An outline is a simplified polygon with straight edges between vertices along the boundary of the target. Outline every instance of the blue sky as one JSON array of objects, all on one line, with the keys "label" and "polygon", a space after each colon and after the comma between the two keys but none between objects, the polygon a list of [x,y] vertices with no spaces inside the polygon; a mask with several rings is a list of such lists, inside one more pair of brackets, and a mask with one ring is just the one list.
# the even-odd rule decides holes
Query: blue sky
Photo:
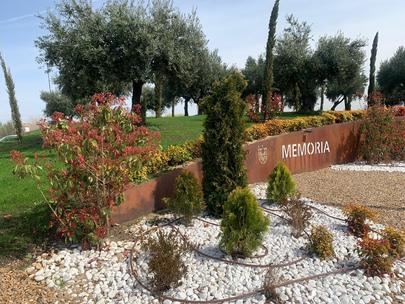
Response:
[{"label": "blue sky", "polygon": [[[370,45],[376,31],[380,31],[380,40],[378,52],[378,63],[392,56],[398,47],[405,44],[405,19],[403,15],[405,8],[405,1],[401,0],[281,0],[278,27],[279,34],[285,26],[285,18],[287,14],[293,14],[302,21],[306,21],[312,26],[314,42],[321,36],[326,34],[332,35],[340,31],[353,38],[361,37],[367,39]],[[48,80],[43,68],[37,63],[38,50],[34,47],[34,40],[39,36],[44,33],[40,27],[39,19],[34,16],[54,7],[55,0],[0,0],[0,49],[13,75],[22,118],[26,121],[40,117],[45,104],[39,99],[40,90],[48,90]],[[174,4],[186,13],[196,8],[205,32],[211,49],[217,48],[224,61],[242,68],[248,55],[256,56],[264,51],[267,35],[268,20],[274,0],[174,0]],[[4,80],[1,74],[0,81],[0,121],[4,122],[11,119]],[[97,0],[95,5],[101,5],[104,0]],[[367,46],[367,55],[371,52]],[[368,62],[364,65],[367,69]]]}]

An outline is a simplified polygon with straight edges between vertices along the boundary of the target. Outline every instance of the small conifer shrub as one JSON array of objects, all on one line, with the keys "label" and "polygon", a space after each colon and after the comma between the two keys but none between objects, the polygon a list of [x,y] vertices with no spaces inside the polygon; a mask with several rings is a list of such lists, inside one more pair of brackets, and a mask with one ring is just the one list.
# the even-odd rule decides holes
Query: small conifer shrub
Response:
[{"label": "small conifer shrub", "polygon": [[394,228],[390,227],[386,227],[383,232],[382,234],[383,238],[387,240],[389,243],[389,249],[390,255],[396,258],[401,258],[405,256],[405,232],[403,231],[397,230]]},{"label": "small conifer shrub", "polygon": [[359,243],[358,253],[361,259],[361,265],[364,269],[366,274],[370,276],[379,276],[391,273],[393,263],[394,259],[390,254],[390,244],[388,240],[382,239],[371,239],[365,236]]},{"label": "small conifer shrub", "polygon": [[160,293],[179,286],[180,285],[180,281],[187,272],[187,268],[182,259],[183,256],[192,249],[191,245],[178,237],[176,231],[166,232],[161,230],[157,232],[156,238],[150,235],[142,247],[150,252],[150,258],[148,262],[149,271],[153,274],[150,283],[154,291]]},{"label": "small conifer shrub", "polygon": [[347,217],[347,222],[349,230],[353,235],[362,238],[367,235],[369,230],[369,226],[365,222],[369,220],[375,219],[376,215],[373,211],[366,207],[358,204],[350,204],[344,208],[344,212]]},{"label": "small conifer shrub", "polygon": [[261,244],[265,233],[268,229],[269,221],[264,215],[255,198],[248,188],[238,188],[232,192],[224,205],[224,214],[221,223],[221,230],[222,234],[220,242],[220,246],[229,254],[235,257],[239,256],[244,257],[250,256]]},{"label": "small conifer shrub", "polygon": [[335,255],[333,247],[333,233],[329,232],[327,228],[323,226],[316,226],[312,228],[311,233],[309,239],[308,248],[309,252],[314,254],[318,256],[322,260],[326,259]]},{"label": "small conifer shrub", "polygon": [[192,173],[187,171],[183,171],[176,179],[175,188],[175,193],[173,198],[167,199],[167,207],[174,213],[180,216],[182,216],[186,224],[190,224],[193,216],[195,216],[201,213],[203,209],[203,196],[201,188],[197,180]]},{"label": "small conifer shrub", "polygon": [[268,180],[267,195],[267,199],[274,202],[280,203],[284,203],[288,198],[291,195],[295,192],[295,183],[290,172],[287,167],[284,163],[279,162],[274,169],[270,175]]},{"label": "small conifer shrub", "polygon": [[312,213],[310,207],[304,204],[298,197],[294,197],[286,203],[284,209],[289,217],[288,221],[291,227],[292,231],[292,235],[297,238],[301,236],[306,228],[309,224],[312,217]]}]

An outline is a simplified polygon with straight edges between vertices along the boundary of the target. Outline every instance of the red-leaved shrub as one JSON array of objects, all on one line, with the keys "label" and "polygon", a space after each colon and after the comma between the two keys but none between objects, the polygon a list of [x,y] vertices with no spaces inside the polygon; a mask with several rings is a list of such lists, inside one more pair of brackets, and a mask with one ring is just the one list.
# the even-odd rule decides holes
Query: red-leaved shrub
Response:
[{"label": "red-leaved shrub", "polygon": [[394,114],[395,116],[400,117],[405,117],[405,106],[394,106],[393,108]]},{"label": "red-leaved shrub", "polygon": [[260,112],[259,114],[256,110],[256,102],[257,102],[255,97],[253,94],[249,94],[246,98],[247,106],[247,112],[248,120],[251,122],[256,123],[260,121]]},{"label": "red-leaved shrub", "polygon": [[361,129],[360,158],[369,163],[387,162],[397,160],[405,160],[405,122],[395,118],[394,114],[394,110],[380,106],[374,106],[368,109],[366,118],[363,123]]},{"label": "red-leaved shrub", "polygon": [[364,206],[357,204],[350,204],[344,207],[344,212],[347,217],[347,222],[349,231],[354,235],[358,237],[362,237],[367,236],[370,226],[366,224],[366,220],[372,220],[376,218],[376,214],[370,209]]},{"label": "red-leaved shrub", "polygon": [[391,272],[392,266],[394,259],[390,254],[390,245],[388,240],[382,239],[371,239],[366,237],[360,241],[358,250],[361,261],[361,265],[365,270],[365,274],[372,276],[380,276]]},{"label": "red-leaved shrub", "polygon": [[[95,94],[90,104],[86,105],[78,105],[75,110],[77,119],[66,118],[62,113],[53,113],[52,123],[42,122],[41,129],[44,146],[55,151],[58,159],[64,166],[47,161],[46,165],[50,187],[49,194],[52,211],[52,223],[58,234],[68,240],[81,242],[86,246],[96,243],[108,234],[108,229],[110,225],[110,215],[112,208],[121,203],[126,185],[130,182],[130,178],[136,170],[141,170],[143,165],[156,149],[158,134],[138,125],[141,121],[137,111],[131,112],[126,109],[124,98],[118,98],[109,93]],[[16,171],[24,171],[28,174],[37,173],[34,169],[29,170],[30,166],[14,153],[14,157],[17,161]],[[34,163],[31,168],[43,168]]]}]

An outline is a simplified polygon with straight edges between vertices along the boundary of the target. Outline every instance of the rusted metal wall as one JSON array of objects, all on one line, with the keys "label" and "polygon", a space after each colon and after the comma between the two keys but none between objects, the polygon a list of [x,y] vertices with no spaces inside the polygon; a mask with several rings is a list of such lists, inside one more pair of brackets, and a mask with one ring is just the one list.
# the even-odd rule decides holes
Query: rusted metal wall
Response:
[{"label": "rusted metal wall", "polygon": [[195,161],[189,163],[182,168],[178,168],[173,170],[147,182],[138,185],[134,184],[128,185],[127,189],[124,193],[124,201],[120,206],[113,209],[112,220],[117,223],[122,223],[163,208],[164,206],[162,199],[165,197],[169,197],[173,195],[175,178],[184,170],[192,172],[200,182],[202,179],[202,168],[201,161]]},{"label": "rusted metal wall", "polygon": [[[350,162],[355,160],[358,148],[359,136],[359,121],[337,124],[269,137],[245,145],[246,155],[246,164],[249,183],[266,181],[268,176],[279,161],[284,161],[292,173],[298,173],[312,171],[325,168],[333,164]],[[113,210],[113,221],[121,223],[160,209],[164,207],[162,198],[173,195],[175,178],[184,170],[191,171],[201,182],[202,176],[202,168],[201,161],[195,161],[171,171],[155,179],[139,185],[129,185],[124,195],[124,202],[118,207]]]},{"label": "rusted metal wall", "polygon": [[269,137],[249,144],[247,146],[246,164],[248,172],[248,179],[250,183],[265,181],[272,170],[279,161],[284,161],[292,173],[298,173],[312,171],[322,169],[334,164],[350,162],[355,160],[358,148],[359,136],[359,122],[351,122],[349,123],[336,124],[317,128],[307,129],[303,131],[296,132]]}]

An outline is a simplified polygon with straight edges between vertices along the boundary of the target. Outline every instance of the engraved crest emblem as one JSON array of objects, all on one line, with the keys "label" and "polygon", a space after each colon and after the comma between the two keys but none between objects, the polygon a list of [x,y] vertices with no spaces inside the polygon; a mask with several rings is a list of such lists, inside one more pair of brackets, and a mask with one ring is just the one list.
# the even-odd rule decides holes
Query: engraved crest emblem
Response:
[{"label": "engraved crest emblem", "polygon": [[265,147],[261,145],[262,146],[258,146],[257,154],[259,162],[259,163],[263,165],[267,163],[268,157],[268,152],[267,147]]}]

